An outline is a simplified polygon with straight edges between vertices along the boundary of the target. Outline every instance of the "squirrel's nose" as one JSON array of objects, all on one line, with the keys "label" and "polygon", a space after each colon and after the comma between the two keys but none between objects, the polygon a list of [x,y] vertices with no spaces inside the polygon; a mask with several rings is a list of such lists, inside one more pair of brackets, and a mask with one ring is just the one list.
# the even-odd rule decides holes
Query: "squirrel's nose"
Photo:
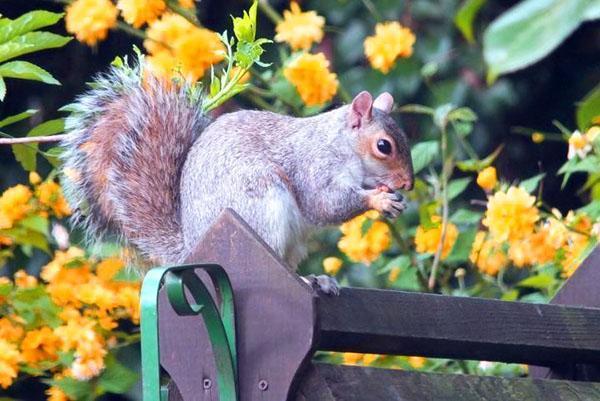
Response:
[{"label": "squirrel's nose", "polygon": [[401,176],[394,180],[393,187],[398,189],[402,189],[408,191],[412,190],[414,185],[414,180],[412,176],[413,175],[409,176]]}]

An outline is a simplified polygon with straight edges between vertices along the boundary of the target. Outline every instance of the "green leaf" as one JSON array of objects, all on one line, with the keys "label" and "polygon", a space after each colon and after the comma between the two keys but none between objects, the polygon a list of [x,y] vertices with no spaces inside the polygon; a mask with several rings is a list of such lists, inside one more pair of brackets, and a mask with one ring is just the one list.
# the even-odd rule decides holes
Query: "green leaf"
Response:
[{"label": "green leaf", "polygon": [[49,149],[43,153],[43,157],[55,168],[61,166],[62,162],[60,158],[60,156],[64,150],[64,149],[58,146]]},{"label": "green leaf", "polygon": [[64,132],[65,122],[65,118],[59,118],[57,119],[49,120],[42,123],[38,125],[29,131],[27,135],[28,137],[43,136],[53,135]]},{"label": "green leaf", "polygon": [[46,235],[48,234],[49,227],[49,223],[47,218],[37,215],[31,215],[19,221],[20,225],[28,229],[41,234]]},{"label": "green leaf", "polygon": [[411,155],[413,163],[414,174],[418,173],[423,169],[432,163],[435,158],[439,156],[439,146],[438,141],[433,140],[431,141],[426,141],[418,143],[414,146],[411,151]]},{"label": "green leaf", "polygon": [[474,172],[479,171],[491,165],[500,153],[502,150],[504,145],[500,145],[499,147],[495,149],[492,153],[485,158],[481,160],[472,160],[458,161],[457,166],[461,171],[466,172]]},{"label": "green leaf", "polygon": [[600,171],[600,156],[589,155],[582,160],[574,159],[576,158],[570,160],[566,163],[559,169],[558,174],[570,173],[577,172],[587,172],[592,173]]},{"label": "green leaf", "polygon": [[0,120],[0,128],[1,128],[25,119],[31,116],[36,113],[37,113],[37,110],[33,109],[29,109],[29,110],[22,112],[18,114],[7,117],[2,120]]},{"label": "green leaf", "polygon": [[434,112],[435,111],[431,108],[423,105],[417,104],[410,104],[402,106],[398,110],[401,112],[419,114],[425,114],[433,116]]},{"label": "green leaf", "polygon": [[18,288],[14,293],[12,300],[12,304],[17,315],[25,318],[27,329],[35,328],[41,325],[47,325],[51,327],[56,327],[62,323],[58,315],[61,309],[53,302],[43,286],[42,285],[30,288]]},{"label": "green leaf", "polygon": [[450,221],[456,224],[474,224],[479,222],[482,216],[482,213],[469,210],[464,208],[458,210],[450,217]]},{"label": "green leaf", "polygon": [[524,0],[508,10],[490,24],[484,34],[483,42],[484,58],[488,66],[488,81],[493,82],[497,76],[524,68],[538,61],[547,55],[562,43],[584,20],[587,6],[592,1],[588,0]]},{"label": "green leaf", "polygon": [[42,50],[61,47],[68,43],[72,38],[63,36],[48,32],[29,32],[0,45],[0,62],[22,55]]},{"label": "green leaf", "polygon": [[455,109],[448,113],[448,120],[450,121],[473,122],[477,120],[477,115],[473,111],[473,110],[467,107],[461,107],[456,109]]},{"label": "green leaf", "polygon": [[6,85],[4,79],[0,76],[0,101],[3,101],[6,95],[6,90],[7,92]]},{"label": "green leaf", "polygon": [[517,285],[521,287],[526,287],[530,288],[541,289],[540,290],[549,288],[556,283],[556,279],[550,275],[544,274],[538,274],[540,275],[531,276],[520,281]]},{"label": "green leaf", "polygon": [[477,14],[481,8],[486,2],[486,0],[465,0],[459,9],[455,16],[454,20],[455,24],[469,43],[474,43],[473,24]]},{"label": "green leaf", "polygon": [[591,125],[593,118],[600,116],[600,85],[597,85],[594,89],[587,94],[583,100],[579,103],[577,107],[576,114],[577,126],[582,132],[586,130]]},{"label": "green leaf", "polygon": [[77,400],[84,400],[86,401],[94,399],[94,388],[92,382],[88,381],[80,381],[70,377],[66,377],[56,380],[51,380],[50,383],[57,387],[65,393],[70,399]]},{"label": "green leaf", "polygon": [[61,19],[64,14],[60,13],[55,13],[43,10],[35,10],[22,15],[16,19],[4,24],[0,27],[0,43],[3,43],[13,38],[38,29],[55,24]]},{"label": "green leaf", "polygon": [[448,183],[448,200],[452,200],[462,193],[468,186],[472,179],[471,177],[462,178],[453,180]]},{"label": "green leaf", "polygon": [[525,180],[521,182],[519,186],[526,190],[529,194],[535,191],[539,184],[541,180],[545,177],[545,173],[542,173]]},{"label": "green leaf", "polygon": [[445,262],[450,263],[459,263],[466,262],[469,258],[471,251],[473,242],[477,232],[477,227],[466,231],[461,231],[458,236],[449,255],[445,260]]},{"label": "green leaf", "polygon": [[577,210],[580,212],[584,213],[594,220],[596,220],[600,218],[600,200],[594,200],[587,205]]},{"label": "green leaf", "polygon": [[56,85],[60,85],[60,82],[55,79],[52,75],[42,68],[28,62],[22,61],[13,61],[0,65],[0,76],[5,77],[40,81],[49,84]]},{"label": "green leaf", "polygon": [[138,378],[137,374],[117,361],[113,354],[109,354],[105,360],[105,368],[104,370],[98,379],[98,387],[106,392],[118,394],[124,394],[135,384]]},{"label": "green leaf", "polygon": [[361,236],[365,236],[368,232],[372,226],[375,220],[373,220],[368,218],[362,223],[361,228]]},{"label": "green leaf", "polygon": [[38,144],[33,143],[29,144],[16,144],[11,146],[14,155],[16,159],[26,171],[35,171],[37,163],[37,156]]},{"label": "green leaf", "polygon": [[29,229],[25,227],[12,227],[14,228],[2,230],[3,234],[9,237],[16,243],[20,245],[29,245],[39,249],[49,254],[50,250],[48,245],[48,241],[45,235],[37,231]]}]

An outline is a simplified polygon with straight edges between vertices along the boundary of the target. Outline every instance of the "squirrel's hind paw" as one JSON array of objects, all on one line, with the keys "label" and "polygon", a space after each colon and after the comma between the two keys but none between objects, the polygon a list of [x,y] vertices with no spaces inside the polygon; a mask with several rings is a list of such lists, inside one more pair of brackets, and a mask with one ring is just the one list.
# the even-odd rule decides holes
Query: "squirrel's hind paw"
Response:
[{"label": "squirrel's hind paw", "polygon": [[335,278],[327,275],[317,275],[311,274],[301,278],[315,290],[323,293],[327,295],[331,295],[338,296],[341,288],[339,284]]}]

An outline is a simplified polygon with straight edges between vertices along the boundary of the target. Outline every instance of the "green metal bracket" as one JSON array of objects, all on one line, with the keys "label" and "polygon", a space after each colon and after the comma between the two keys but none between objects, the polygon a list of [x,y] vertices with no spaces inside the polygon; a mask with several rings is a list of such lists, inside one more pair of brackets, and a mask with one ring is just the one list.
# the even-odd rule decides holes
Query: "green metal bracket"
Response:
[{"label": "green metal bracket", "polygon": [[[142,361],[143,401],[168,401],[168,392],[160,383],[160,361],[158,311],[158,292],[164,285],[170,304],[179,316],[201,314],[207,329],[215,360],[219,400],[224,401],[237,401],[237,365],[233,292],[229,278],[221,266],[213,264],[191,264],[187,265],[153,268],[146,275],[143,282],[141,294],[141,339]],[[219,303],[218,309],[210,293],[195,272],[196,268],[205,271],[210,278],[216,290]],[[193,299],[193,303],[189,301],[186,295],[186,289]]]}]

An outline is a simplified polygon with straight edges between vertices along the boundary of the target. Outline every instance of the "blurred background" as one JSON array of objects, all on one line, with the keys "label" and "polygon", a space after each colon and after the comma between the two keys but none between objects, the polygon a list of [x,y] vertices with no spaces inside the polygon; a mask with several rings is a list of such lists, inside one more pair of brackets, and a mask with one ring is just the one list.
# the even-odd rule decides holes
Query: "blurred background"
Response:
[{"label": "blurred background", "polygon": [[[518,130],[522,128],[545,132],[559,132],[551,122],[556,119],[571,129],[575,129],[575,106],[600,80],[600,23],[585,22],[554,51],[541,61],[520,71],[503,76],[489,87],[486,82],[481,40],[482,31],[495,18],[518,1],[487,1],[474,22],[475,43],[468,43],[454,24],[454,17],[462,2],[458,0],[429,1],[425,0],[369,0],[377,15],[372,14],[361,0],[301,1],[301,8],[316,11],[326,18],[326,38],[317,48],[328,55],[343,87],[352,95],[364,89],[376,93],[390,90],[398,104],[418,103],[434,106],[450,102],[471,108],[480,116],[470,140],[480,155],[487,155],[501,144],[506,144],[496,164],[500,174],[509,179],[531,176],[541,171],[556,171],[563,162],[568,146],[563,142],[547,141],[539,145],[532,142],[528,130]],[[34,54],[27,59],[51,72],[62,83],[62,87],[45,86],[31,81],[7,80],[8,91],[20,95],[8,97],[6,102],[0,103],[0,115],[12,115],[30,107],[42,110],[26,124],[32,125],[59,116],[58,108],[71,102],[95,73],[105,70],[116,55],[132,54],[132,43],[142,47],[142,40],[117,30],[93,49],[74,40],[61,49]],[[362,39],[371,33],[377,20],[397,20],[411,28],[417,37],[413,57],[401,61],[386,75],[369,68],[363,52]],[[199,19],[206,27],[220,32],[230,26],[230,15],[239,15],[250,3],[242,1],[205,0],[197,3]],[[575,193],[581,186],[581,179],[571,179],[565,192],[560,192],[561,177],[549,176],[545,181],[543,190],[546,201],[563,211],[579,207],[586,200],[564,195]],[[12,19],[32,9],[62,10],[64,6],[51,1],[19,1],[1,0],[0,13]],[[24,180],[25,174],[17,165],[8,146],[0,149],[0,186],[5,187]],[[423,140],[431,130],[419,123],[419,117],[404,115],[397,117],[413,142]],[[259,14],[259,31],[262,36],[272,37],[274,25],[264,14]],[[266,45],[265,61],[278,59],[277,45]],[[279,12],[288,7],[288,1],[270,1]],[[254,107],[239,98],[234,107]],[[57,26],[54,31],[64,33],[64,26]],[[331,107],[341,101],[338,96]]]}]

